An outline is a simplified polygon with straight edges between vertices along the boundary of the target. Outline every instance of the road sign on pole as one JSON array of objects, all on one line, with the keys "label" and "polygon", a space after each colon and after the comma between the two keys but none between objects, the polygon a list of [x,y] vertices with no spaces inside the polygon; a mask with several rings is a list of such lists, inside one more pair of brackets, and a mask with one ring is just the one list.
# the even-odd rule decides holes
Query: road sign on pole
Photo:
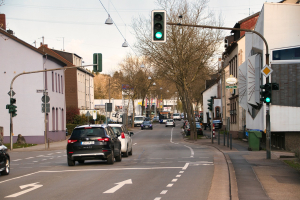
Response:
[{"label": "road sign on pole", "polygon": [[41,99],[43,103],[48,103],[50,101],[50,97],[46,95],[44,95],[44,97],[43,95]]},{"label": "road sign on pole", "polygon": [[[47,104],[43,103],[41,105],[42,109],[42,113],[45,113],[45,110],[47,114],[48,113],[50,112],[50,103],[45,103]],[[45,107],[46,104],[46,109]]]},{"label": "road sign on pole", "polygon": [[261,71],[262,74],[266,77],[268,77],[273,71],[269,65],[268,67],[267,63]]}]

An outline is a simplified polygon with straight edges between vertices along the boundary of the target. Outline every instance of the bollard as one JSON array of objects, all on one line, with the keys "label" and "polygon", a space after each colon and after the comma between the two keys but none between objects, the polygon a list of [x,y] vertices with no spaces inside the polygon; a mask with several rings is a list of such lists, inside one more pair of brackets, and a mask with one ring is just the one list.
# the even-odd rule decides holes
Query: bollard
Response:
[{"label": "bollard", "polygon": [[230,150],[232,150],[232,134],[230,134]]},{"label": "bollard", "polygon": [[224,129],[223,134],[224,138],[223,142],[225,147],[225,142],[226,138],[225,140],[226,131]]},{"label": "bollard", "polygon": [[218,145],[220,145],[220,131],[218,131]]},{"label": "bollard", "polygon": [[227,147],[229,147],[229,130],[227,133]]},{"label": "bollard", "polygon": [[48,150],[49,148],[49,144],[50,146],[49,142],[50,144],[49,139],[48,137]]}]

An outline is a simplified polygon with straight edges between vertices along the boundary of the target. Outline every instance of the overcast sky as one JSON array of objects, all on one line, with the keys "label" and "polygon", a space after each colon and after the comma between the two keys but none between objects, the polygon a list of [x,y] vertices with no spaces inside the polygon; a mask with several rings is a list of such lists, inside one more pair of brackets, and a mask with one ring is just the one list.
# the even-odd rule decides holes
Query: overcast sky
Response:
[{"label": "overcast sky", "polygon": [[[49,48],[53,48],[59,50],[65,49],[65,51],[75,53],[83,58],[85,64],[92,64],[92,53],[103,53],[103,73],[112,73],[118,69],[118,65],[126,55],[128,53],[134,53],[129,47],[125,48],[121,46],[124,40],[120,33],[114,25],[105,25],[104,23],[108,16],[102,5],[102,3],[109,13],[123,35],[127,40],[129,44],[133,46],[135,40],[130,27],[132,19],[140,15],[150,19],[151,10],[161,8],[156,5],[154,0],[70,0],[4,0],[4,5],[0,6],[0,13],[5,14],[6,18],[7,29],[14,30],[15,36],[34,46],[36,40],[36,47],[39,47],[42,40],[42,36],[44,36],[44,42]],[[226,27],[233,27],[236,22],[253,14],[260,11],[265,0],[210,0],[209,5],[210,10],[213,10],[217,15],[221,13]]]}]

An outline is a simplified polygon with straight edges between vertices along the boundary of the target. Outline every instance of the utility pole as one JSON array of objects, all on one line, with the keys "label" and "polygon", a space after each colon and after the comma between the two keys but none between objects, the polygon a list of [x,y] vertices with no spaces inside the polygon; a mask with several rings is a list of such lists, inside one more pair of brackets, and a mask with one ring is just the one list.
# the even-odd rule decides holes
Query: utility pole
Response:
[{"label": "utility pole", "polygon": [[[259,36],[263,41],[265,45],[266,49],[266,55],[265,53],[266,59],[266,65],[269,65],[269,51],[268,44],[265,38],[258,32],[253,30],[247,29],[235,28],[223,27],[213,26],[197,25],[187,24],[175,23],[167,22],[167,25],[184,26],[191,27],[206,28],[213,29],[230,30],[243,31],[247,32],[251,32]],[[270,117],[270,106],[268,105],[266,105],[266,157],[267,159],[271,159],[271,136]],[[266,83],[269,83],[269,77],[266,78]]]}]

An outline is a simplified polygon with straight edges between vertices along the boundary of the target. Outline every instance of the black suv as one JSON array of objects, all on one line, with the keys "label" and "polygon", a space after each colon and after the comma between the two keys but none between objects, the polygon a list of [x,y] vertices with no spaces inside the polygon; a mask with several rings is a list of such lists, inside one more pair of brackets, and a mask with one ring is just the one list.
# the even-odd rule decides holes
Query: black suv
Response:
[{"label": "black suv", "polygon": [[0,171],[1,175],[8,175],[10,172],[10,157],[7,151],[7,147],[5,146],[0,142]]},{"label": "black suv", "polygon": [[117,135],[114,134],[113,130],[108,126],[104,124],[100,125],[85,125],[76,127],[73,131],[68,141],[67,148],[67,158],[69,166],[74,166],[76,161],[83,164],[85,160],[107,160],[107,164],[113,164],[115,159],[118,163],[122,160],[121,147],[121,143]]}]

